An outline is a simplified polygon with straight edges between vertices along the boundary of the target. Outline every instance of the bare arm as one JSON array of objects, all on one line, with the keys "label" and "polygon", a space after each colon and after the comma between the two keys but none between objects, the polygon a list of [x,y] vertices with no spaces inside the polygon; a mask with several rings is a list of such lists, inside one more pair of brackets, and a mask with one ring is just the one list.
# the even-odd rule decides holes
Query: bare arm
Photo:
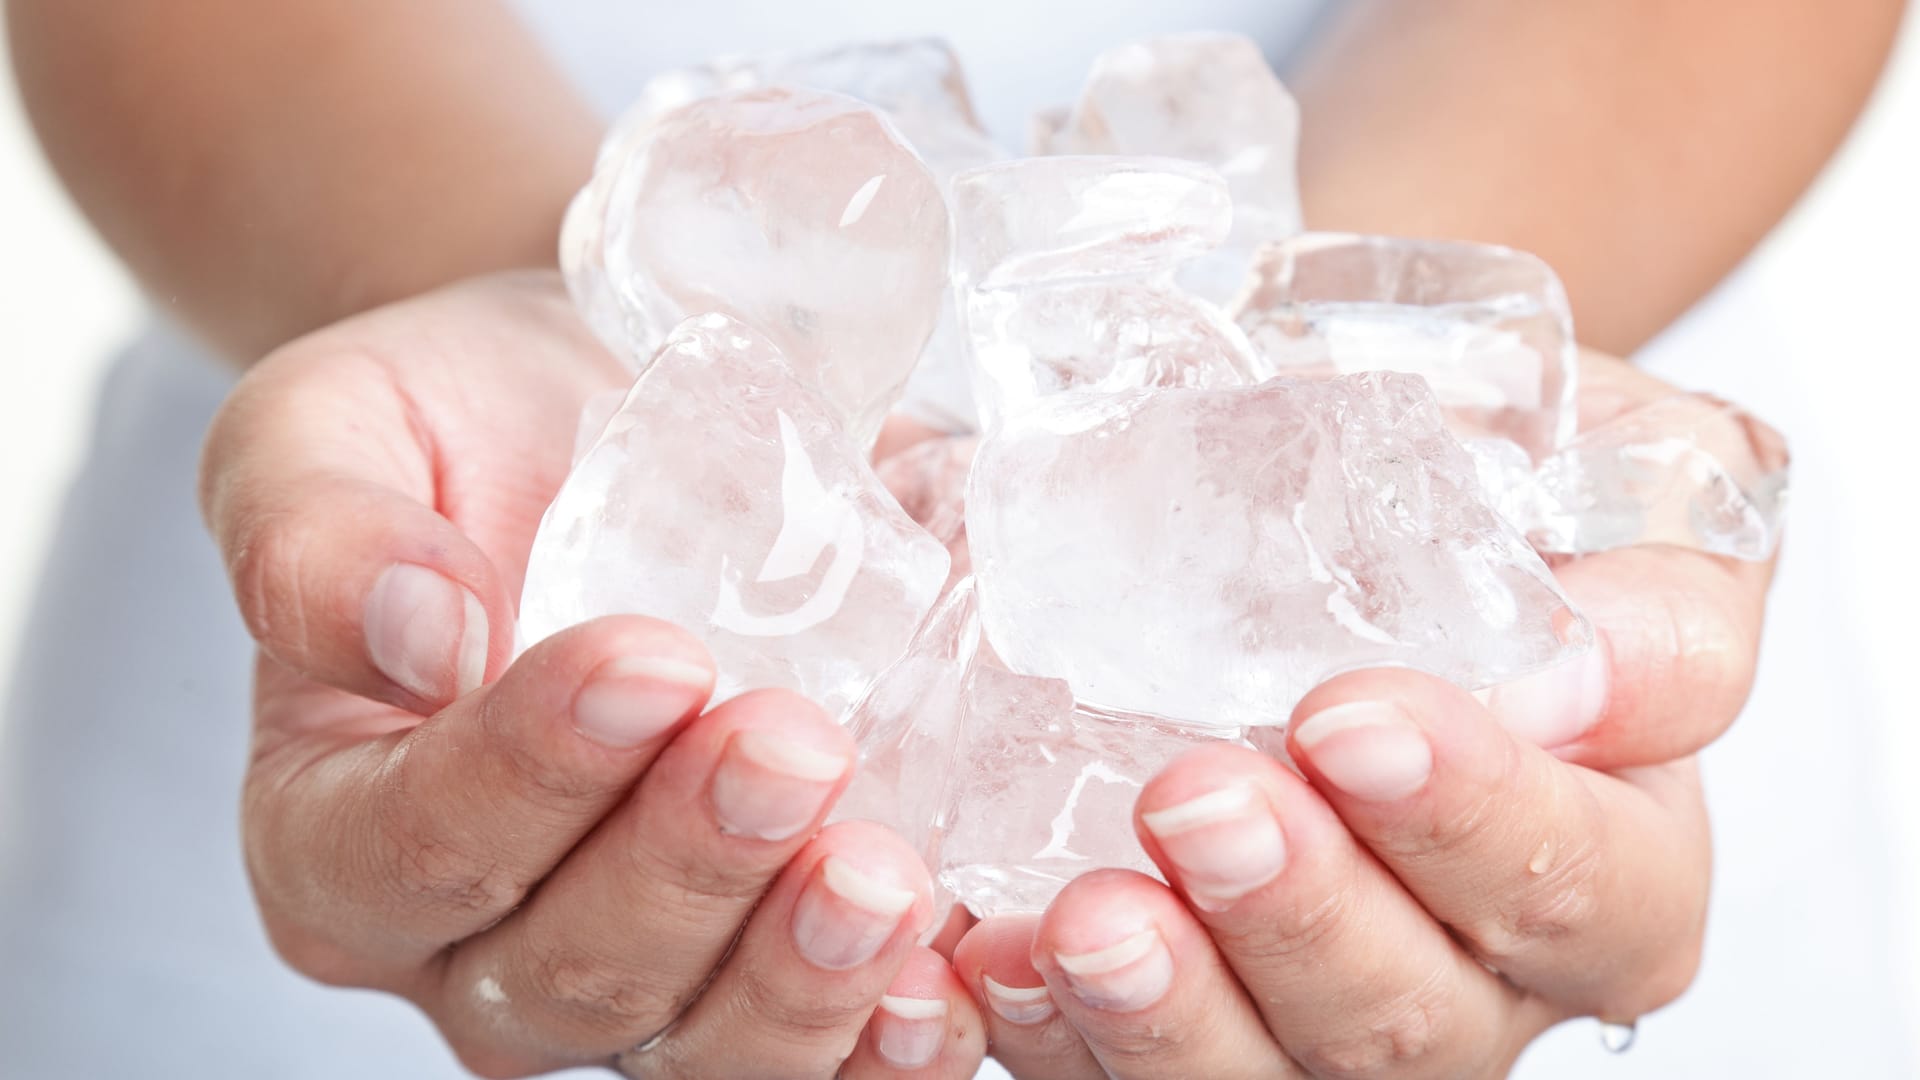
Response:
[{"label": "bare arm", "polygon": [[506,267],[551,264],[564,203],[589,169],[600,124],[506,9],[491,0],[287,0],[265,6],[248,0],[10,0],[8,29],[23,97],[50,159],[79,204],[156,298],[222,351],[248,362],[284,341],[357,311],[468,275]]},{"label": "bare arm", "polygon": [[1836,149],[1873,88],[1898,26],[1903,0],[1468,0],[1354,4],[1328,28],[1290,80],[1303,112],[1302,181],[1308,222],[1317,228],[1486,240],[1535,251],[1555,266],[1568,284],[1582,340],[1613,352],[1629,353],[1715,285],[1781,218]]}]

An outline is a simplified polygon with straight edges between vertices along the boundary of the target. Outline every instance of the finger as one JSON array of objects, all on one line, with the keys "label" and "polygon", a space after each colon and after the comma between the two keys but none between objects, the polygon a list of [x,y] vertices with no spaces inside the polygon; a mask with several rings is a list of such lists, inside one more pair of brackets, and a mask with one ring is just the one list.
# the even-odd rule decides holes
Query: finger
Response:
[{"label": "finger", "polygon": [[1132,871],[1096,871],[1069,882],[1042,918],[1031,954],[1055,1001],[1108,1074],[1115,1077],[1279,1077],[1303,1075],[1281,1052],[1254,1006],[1201,927],[1175,896],[1159,883]]},{"label": "finger", "polygon": [[[487,691],[462,699],[427,721],[372,739],[344,733],[343,746],[290,735],[290,721],[265,713],[245,796],[247,853],[257,895],[277,943],[306,972],[324,980],[383,986],[413,971],[424,958],[506,915],[621,798],[678,726],[701,709],[714,683],[712,660],[693,637],[665,623],[638,617],[613,617],[576,627],[536,646]],[[300,696],[268,695],[266,708],[308,714],[315,710]],[[325,709],[355,704],[337,691],[310,687]],[[292,680],[267,660],[263,679]]]},{"label": "finger", "polygon": [[896,1077],[969,1079],[975,1076],[984,1058],[986,1042],[982,1019],[973,999],[947,962],[929,947],[910,952],[870,1018],[864,1035],[839,1074],[849,1080]]},{"label": "finger", "polygon": [[434,462],[405,401],[380,363],[362,352],[330,350],[322,339],[295,344],[268,359],[233,392],[210,429],[201,469],[202,510],[223,555],[242,615],[266,655],[307,678],[425,714],[482,685],[487,674],[505,665],[512,647],[513,601],[498,570],[479,548],[435,509]]},{"label": "finger", "polygon": [[1507,979],[1561,1003],[1613,1019],[1628,1019],[1672,1000],[1690,981],[1698,959],[1711,859],[1704,813],[1690,763],[1633,771],[1628,781],[1567,764],[1503,731],[1473,696],[1438,679],[1407,670],[1376,670],[1344,675],[1314,690],[1298,707],[1290,739],[1296,761],[1358,837],[1427,909]]},{"label": "finger", "polygon": [[1572,560],[1558,570],[1559,582],[1596,627],[1596,648],[1566,665],[1493,689],[1488,706],[1510,731],[1571,761],[1602,769],[1658,763],[1694,754],[1718,737],[1740,713],[1752,684],[1772,564],[1743,562],[1662,544],[1627,548]]},{"label": "finger", "polygon": [[692,723],[666,748],[630,797],[548,877],[532,900],[503,921],[459,946],[449,962],[433,1010],[453,1039],[489,1061],[517,1060],[523,1069],[546,1068],[609,1056],[649,1038],[679,1016],[726,954],[750,912],[824,819],[851,772],[857,749],[848,733],[813,704],[788,691],[758,691],[732,699]]},{"label": "finger", "polygon": [[993,1057],[1015,1076],[1068,1080],[1105,1077],[1104,1071],[1070,1021],[1053,1003],[1051,991],[1032,962],[1032,951],[1041,916],[1020,914],[993,917],[974,925],[955,947],[952,968],[982,1008]]},{"label": "finger", "polygon": [[1148,783],[1137,803],[1141,842],[1203,925],[1288,1055],[1316,1076],[1453,1076],[1501,1074],[1509,1056],[1554,1018],[1521,1014],[1521,996],[1474,961],[1351,836],[1329,806],[1312,788],[1278,762],[1245,748],[1221,745],[1186,754]]},{"label": "finger", "polygon": [[851,1056],[863,1030],[932,916],[932,884],[916,851],[902,839],[875,823],[854,821],[836,824],[821,832],[788,867],[742,933],[738,946],[697,1000],[646,1059],[648,1069],[689,1076],[831,1076]]}]

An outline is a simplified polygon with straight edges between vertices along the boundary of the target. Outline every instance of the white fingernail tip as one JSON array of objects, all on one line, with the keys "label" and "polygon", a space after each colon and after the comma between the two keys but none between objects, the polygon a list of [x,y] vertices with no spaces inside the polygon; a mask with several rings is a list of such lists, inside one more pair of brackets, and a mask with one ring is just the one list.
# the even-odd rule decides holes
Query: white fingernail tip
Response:
[{"label": "white fingernail tip", "polygon": [[823,783],[838,780],[847,768],[848,759],[843,755],[806,746],[797,742],[757,731],[742,731],[734,736],[738,748],[746,758],[762,768],[804,781]]},{"label": "white fingernail tip", "polygon": [[880,1007],[891,1015],[906,1021],[923,1021],[939,1019],[947,1015],[950,1007],[945,999],[924,999],[890,995],[883,995],[880,1001]]},{"label": "white fingernail tip", "polygon": [[1018,1025],[1036,1024],[1053,1015],[1055,1009],[1049,988],[1044,985],[1033,987],[1011,987],[983,974],[982,981],[988,1003],[999,1016],[1011,1023]]},{"label": "white fingernail tip", "polygon": [[1146,827],[1157,836],[1164,837],[1243,817],[1259,796],[1250,785],[1235,784],[1156,811],[1144,812],[1141,816]]},{"label": "white fingernail tip", "polygon": [[488,659],[490,642],[489,622],[484,606],[472,592],[462,588],[463,608],[462,636],[457,661],[457,695],[462,696],[482,686]]},{"label": "white fingernail tip", "polygon": [[701,664],[669,657],[625,656],[611,661],[604,670],[607,675],[625,677],[653,679],[665,683],[699,689],[709,687],[714,681],[713,670]]},{"label": "white fingernail tip", "polygon": [[1056,954],[1056,960],[1066,974],[1068,986],[1079,1000],[1088,1007],[1119,1013],[1132,1012],[1147,1008],[1160,1000],[1171,986],[1173,971],[1172,957],[1156,930],[1148,929],[1108,948],[1085,954]]},{"label": "white fingernail tip", "polygon": [[1359,729],[1388,727],[1411,724],[1394,706],[1370,701],[1356,701],[1331,706],[1305,719],[1294,730],[1294,740],[1303,748],[1310,751],[1334,735]]},{"label": "white fingernail tip", "polygon": [[1079,954],[1056,953],[1056,959],[1062,969],[1072,976],[1096,976],[1112,973],[1137,962],[1152,952],[1159,942],[1157,930],[1150,928],[1141,931],[1111,946],[1094,952]]},{"label": "white fingernail tip", "polygon": [[822,863],[823,880],[828,889],[847,903],[878,916],[897,918],[910,909],[919,895],[914,890],[887,884],[863,873],[838,856],[827,856]]}]

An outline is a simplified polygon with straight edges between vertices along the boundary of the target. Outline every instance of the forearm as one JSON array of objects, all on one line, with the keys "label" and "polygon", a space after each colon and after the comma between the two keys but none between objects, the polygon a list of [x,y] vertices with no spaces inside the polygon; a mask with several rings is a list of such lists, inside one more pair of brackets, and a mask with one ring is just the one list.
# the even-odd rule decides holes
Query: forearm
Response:
[{"label": "forearm", "polygon": [[515,266],[551,264],[564,203],[590,168],[599,123],[510,14],[491,0],[299,0],[263,5],[244,0],[120,0],[112,5],[61,0],[10,0],[9,34],[23,97],[51,161],[82,208],[155,298],[217,347],[244,363],[301,333],[357,311],[471,274]]},{"label": "forearm", "polygon": [[1314,228],[1494,241],[1537,252],[1555,266],[1568,286],[1582,340],[1612,352],[1629,353],[1692,304],[1737,264],[1791,206],[1841,141],[1872,89],[1897,27],[1903,0],[1557,0],[1425,0],[1419,3],[1356,3],[1328,28],[1290,80],[1303,105],[1302,181],[1307,221]]}]

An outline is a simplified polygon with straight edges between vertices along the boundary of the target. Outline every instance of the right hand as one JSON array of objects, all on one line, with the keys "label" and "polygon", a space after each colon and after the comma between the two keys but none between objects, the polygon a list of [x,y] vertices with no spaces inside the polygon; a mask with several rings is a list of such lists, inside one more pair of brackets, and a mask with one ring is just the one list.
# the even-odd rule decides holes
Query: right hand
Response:
[{"label": "right hand", "polygon": [[[541,514],[563,478],[582,401],[627,378],[573,315],[556,274],[483,278],[357,317],[284,347],[247,374],[214,422],[203,462],[202,502],[259,650],[254,738],[242,804],[246,859],[269,938],[291,966],[325,983],[385,989],[419,1004],[472,1071],[508,1077],[585,1064],[611,1064],[635,1075],[971,1076],[985,1050],[980,1015],[944,960],[913,942],[931,916],[930,880],[914,851],[891,832],[861,821],[820,828],[856,760],[851,737],[816,706],[786,691],[750,692],[702,714],[715,679],[712,658],[686,631],[643,617],[603,618],[550,637],[510,664],[518,581]],[[883,994],[945,1004],[938,1005],[879,1007]]]}]

